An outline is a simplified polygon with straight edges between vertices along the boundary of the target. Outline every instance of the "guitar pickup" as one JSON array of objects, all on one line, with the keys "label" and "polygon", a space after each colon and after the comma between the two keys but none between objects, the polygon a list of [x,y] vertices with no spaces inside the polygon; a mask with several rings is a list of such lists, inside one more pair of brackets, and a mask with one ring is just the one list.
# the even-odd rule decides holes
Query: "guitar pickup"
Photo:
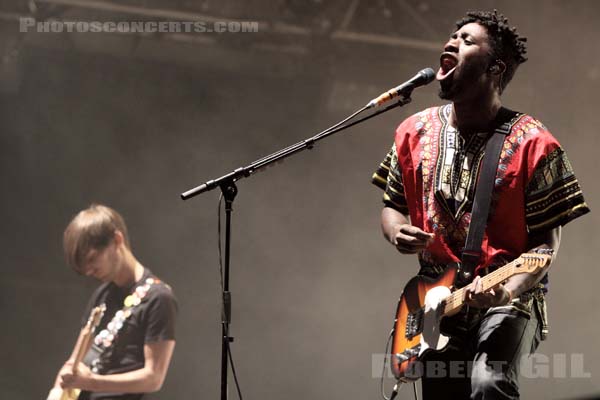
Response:
[{"label": "guitar pickup", "polygon": [[405,337],[409,340],[421,333],[423,328],[423,320],[424,310],[420,308],[417,312],[408,314],[405,329]]}]

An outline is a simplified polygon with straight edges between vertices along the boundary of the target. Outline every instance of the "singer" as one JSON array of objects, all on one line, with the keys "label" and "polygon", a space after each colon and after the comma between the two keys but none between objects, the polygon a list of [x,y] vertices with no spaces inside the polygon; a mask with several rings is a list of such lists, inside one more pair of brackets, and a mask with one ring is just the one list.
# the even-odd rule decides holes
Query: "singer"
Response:
[{"label": "singer", "polygon": [[[465,287],[465,305],[457,314],[441,319],[441,330],[451,336],[448,350],[425,357],[422,384],[424,399],[515,399],[519,397],[519,364],[522,358],[533,352],[548,333],[545,298],[548,288],[548,265],[537,272],[513,275],[502,284],[484,290],[481,278],[525,253],[543,249],[558,250],[562,226],[589,211],[578,182],[564,150],[544,125],[532,116],[502,108],[501,96],[520,64],[526,61],[526,38],[520,36],[503,15],[494,12],[470,12],[456,24],[456,29],[444,46],[436,78],[440,84],[439,97],[451,102],[424,110],[404,120],[396,130],[393,146],[373,176],[373,183],[384,191],[381,224],[384,237],[402,254],[417,254],[420,267],[418,275],[437,279],[451,263],[473,264],[472,274],[466,273],[455,287]],[[472,220],[476,190],[479,186],[485,150],[490,138],[500,131],[504,128],[498,162],[491,165],[489,213]],[[483,236],[475,252],[463,252],[470,227],[483,223]],[[462,369],[462,374],[444,374],[439,371],[453,371],[452,362],[471,367]]]}]

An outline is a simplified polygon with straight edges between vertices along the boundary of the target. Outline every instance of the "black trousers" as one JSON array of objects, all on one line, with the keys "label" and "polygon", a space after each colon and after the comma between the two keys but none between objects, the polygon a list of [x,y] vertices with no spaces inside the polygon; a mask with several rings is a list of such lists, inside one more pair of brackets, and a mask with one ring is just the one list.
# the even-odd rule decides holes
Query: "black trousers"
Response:
[{"label": "black trousers", "polygon": [[442,330],[452,334],[452,338],[446,351],[425,357],[423,364],[422,391],[424,400],[447,398],[452,399],[519,399],[519,375],[521,362],[536,350],[540,342],[542,329],[539,312],[532,302],[526,305],[514,303],[510,306],[493,308],[483,311],[471,308],[455,316],[443,320]]}]

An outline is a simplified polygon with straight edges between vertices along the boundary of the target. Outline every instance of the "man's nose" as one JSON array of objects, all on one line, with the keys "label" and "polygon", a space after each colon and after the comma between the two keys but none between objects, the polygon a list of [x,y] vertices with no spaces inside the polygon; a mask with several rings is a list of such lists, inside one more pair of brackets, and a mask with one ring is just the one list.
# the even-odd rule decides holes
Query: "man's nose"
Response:
[{"label": "man's nose", "polygon": [[458,53],[458,46],[457,39],[452,38],[448,40],[448,41],[444,46],[444,51],[447,52],[451,52]]},{"label": "man's nose", "polygon": [[95,273],[95,268],[89,267],[87,267],[84,272],[84,275],[90,277],[88,276],[93,276]]}]

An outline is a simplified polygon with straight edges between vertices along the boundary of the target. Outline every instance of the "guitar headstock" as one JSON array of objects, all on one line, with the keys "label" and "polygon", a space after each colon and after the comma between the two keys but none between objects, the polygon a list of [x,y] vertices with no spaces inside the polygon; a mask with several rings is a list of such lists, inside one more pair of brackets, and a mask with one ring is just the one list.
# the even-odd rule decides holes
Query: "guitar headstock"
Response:
[{"label": "guitar headstock", "polygon": [[105,304],[101,304],[101,305],[94,308],[91,312],[87,322],[86,325],[90,330],[94,330],[97,327],[101,320],[106,310],[106,306]]},{"label": "guitar headstock", "polygon": [[552,258],[553,250],[551,249],[541,249],[534,253],[523,253],[516,261],[517,266],[515,267],[521,272],[536,273],[550,264]]}]

